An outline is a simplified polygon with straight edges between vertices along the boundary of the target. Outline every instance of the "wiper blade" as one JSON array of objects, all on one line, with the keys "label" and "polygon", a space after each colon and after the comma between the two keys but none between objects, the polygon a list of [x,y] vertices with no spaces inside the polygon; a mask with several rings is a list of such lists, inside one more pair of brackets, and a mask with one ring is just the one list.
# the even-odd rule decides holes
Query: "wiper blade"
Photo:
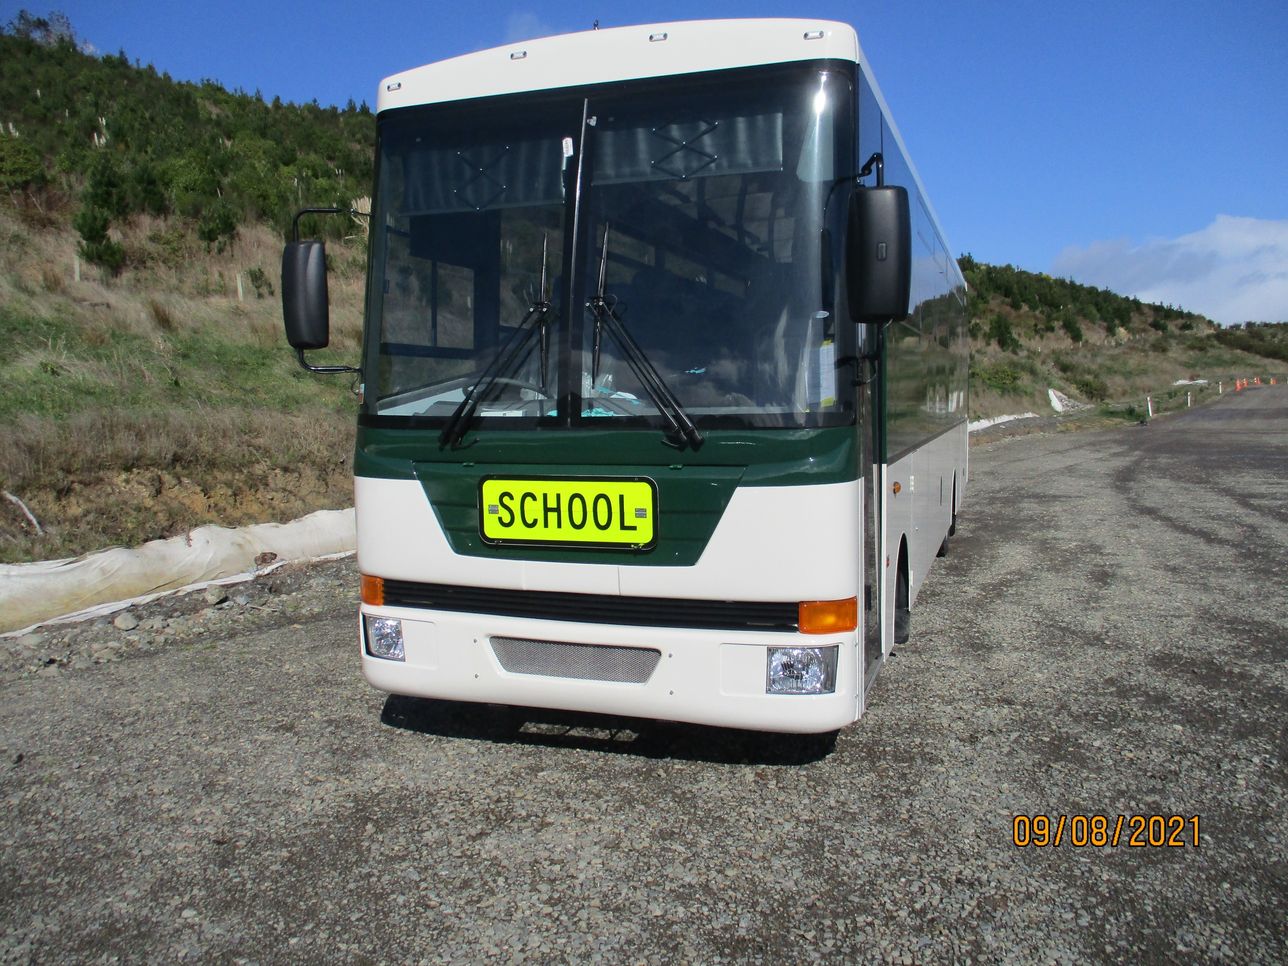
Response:
[{"label": "wiper blade", "polygon": [[475,384],[464,391],[463,398],[449,418],[440,435],[440,446],[455,446],[460,442],[480,404],[500,379],[521,359],[534,333],[540,337],[540,370],[541,387],[544,391],[549,350],[548,318],[551,307],[546,294],[546,267],[548,237],[543,236],[543,255],[538,298],[529,308],[511,336],[492,358]]},{"label": "wiper blade", "polygon": [[597,378],[602,342],[602,331],[606,328],[616,339],[626,355],[626,360],[639,382],[671,427],[666,441],[681,449],[686,442],[696,450],[705,440],[688,413],[644,352],[625,327],[614,306],[605,295],[606,268],[608,252],[609,227],[606,223],[605,228],[597,294],[587,303],[595,318],[592,354],[592,386]]}]

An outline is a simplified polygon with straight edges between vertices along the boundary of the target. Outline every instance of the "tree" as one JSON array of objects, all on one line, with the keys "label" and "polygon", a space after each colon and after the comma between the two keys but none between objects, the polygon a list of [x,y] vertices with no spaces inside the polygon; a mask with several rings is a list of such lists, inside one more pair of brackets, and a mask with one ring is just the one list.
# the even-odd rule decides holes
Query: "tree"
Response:
[{"label": "tree", "polygon": [[113,274],[119,272],[125,261],[125,252],[120,244],[109,238],[107,233],[110,222],[110,215],[104,210],[92,207],[86,207],[81,209],[73,219],[73,225],[81,236],[82,240],[79,247],[80,253],[86,260],[105,268]]},{"label": "tree", "polygon": [[218,251],[223,252],[237,233],[237,221],[236,214],[229,203],[220,199],[206,209],[198,221],[197,228],[198,237],[206,244],[207,252],[215,245]]},{"label": "tree", "polygon": [[1021,343],[1015,335],[1008,319],[1000,314],[995,314],[990,322],[989,339],[995,341],[999,348],[1009,352],[1017,352],[1021,347]]},{"label": "tree", "polygon": [[45,173],[40,155],[27,141],[14,137],[0,137],[0,188],[9,192],[12,199],[17,192],[43,182]]},{"label": "tree", "polygon": [[1081,344],[1084,340],[1084,334],[1080,323],[1071,310],[1066,309],[1062,314],[1061,319],[1061,324],[1064,330],[1075,344]]},{"label": "tree", "polygon": [[7,33],[26,39],[47,47],[63,44],[75,46],[75,36],[69,18],[61,11],[53,11],[46,18],[31,14],[28,10],[22,9],[5,29]]}]

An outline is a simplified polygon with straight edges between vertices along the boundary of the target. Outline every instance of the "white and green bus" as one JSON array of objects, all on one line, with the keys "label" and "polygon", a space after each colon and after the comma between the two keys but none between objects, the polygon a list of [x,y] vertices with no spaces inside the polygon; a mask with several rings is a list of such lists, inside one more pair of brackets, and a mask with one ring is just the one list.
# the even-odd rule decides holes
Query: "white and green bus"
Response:
[{"label": "white and green bus", "polygon": [[[907,636],[909,612],[932,560],[946,548],[967,483],[965,284],[851,27],[840,23],[781,19],[666,23],[556,36],[473,53],[390,76],[381,84],[355,470],[362,671],[374,687],[401,695],[602,713],[782,732],[827,733],[855,720],[890,648]],[[283,255],[283,296],[288,336],[300,359],[329,340],[323,243],[295,240]]]}]

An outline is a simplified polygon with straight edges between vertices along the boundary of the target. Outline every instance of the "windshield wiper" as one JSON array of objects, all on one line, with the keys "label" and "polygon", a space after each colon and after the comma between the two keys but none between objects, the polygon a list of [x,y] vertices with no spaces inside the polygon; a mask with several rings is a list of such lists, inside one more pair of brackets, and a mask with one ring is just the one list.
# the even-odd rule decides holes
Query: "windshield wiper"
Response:
[{"label": "windshield wiper", "polygon": [[609,225],[605,224],[603,245],[597,292],[586,304],[594,315],[591,385],[597,380],[602,343],[602,333],[606,329],[615,337],[625,354],[627,362],[639,382],[670,426],[667,443],[681,449],[686,442],[696,450],[704,443],[704,438],[683,406],[626,328],[616,310],[605,294],[606,272],[609,238]]},{"label": "windshield wiper", "polygon": [[548,316],[551,308],[546,289],[548,236],[543,236],[543,254],[538,299],[533,303],[510,337],[492,358],[475,384],[464,391],[463,398],[449,418],[440,435],[440,446],[455,446],[463,437],[480,404],[492,389],[521,359],[534,334],[539,336],[540,389],[548,394],[546,382],[549,348]]}]

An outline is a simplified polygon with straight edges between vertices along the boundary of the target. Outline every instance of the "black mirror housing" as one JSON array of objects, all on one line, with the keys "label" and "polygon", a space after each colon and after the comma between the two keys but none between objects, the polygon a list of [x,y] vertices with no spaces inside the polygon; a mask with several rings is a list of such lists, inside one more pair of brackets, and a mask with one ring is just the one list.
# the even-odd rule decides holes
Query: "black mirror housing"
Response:
[{"label": "black mirror housing", "polygon": [[856,187],[850,198],[846,244],[846,273],[847,295],[850,318],[857,323],[881,323],[906,318],[909,311],[911,276],[911,237],[909,197],[905,187],[892,186]]},{"label": "black mirror housing", "polygon": [[325,348],[329,342],[329,304],[326,273],[325,245],[321,240],[287,242],[283,253],[281,285],[285,328],[288,341],[292,348],[302,351]]}]

